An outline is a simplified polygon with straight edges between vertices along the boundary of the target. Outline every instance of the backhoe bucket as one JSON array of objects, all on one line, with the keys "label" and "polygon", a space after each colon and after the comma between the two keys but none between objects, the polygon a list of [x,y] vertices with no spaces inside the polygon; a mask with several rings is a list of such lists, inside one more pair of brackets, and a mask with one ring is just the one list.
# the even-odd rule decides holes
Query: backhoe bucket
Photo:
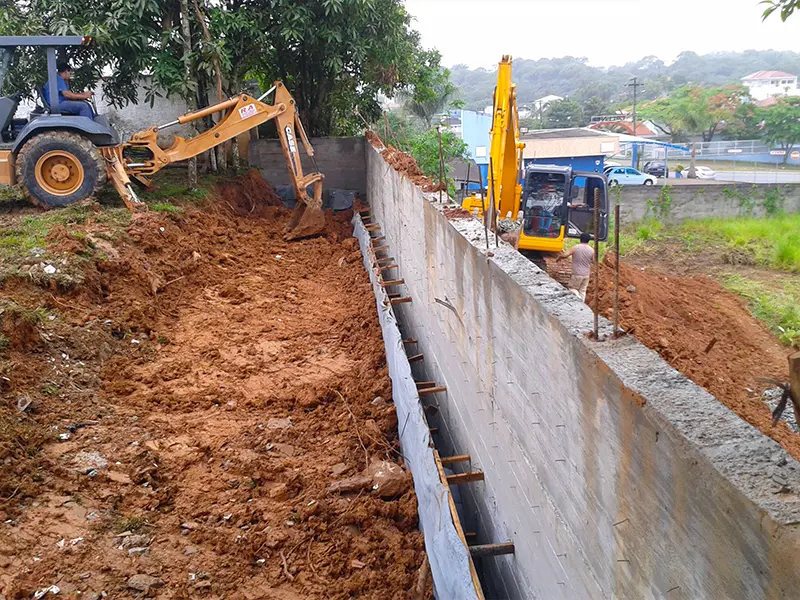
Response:
[{"label": "backhoe bucket", "polygon": [[288,225],[284,238],[290,241],[315,236],[324,233],[326,226],[325,216],[322,207],[322,181],[318,178],[314,183],[314,198],[309,197],[304,188],[297,190],[297,204]]}]

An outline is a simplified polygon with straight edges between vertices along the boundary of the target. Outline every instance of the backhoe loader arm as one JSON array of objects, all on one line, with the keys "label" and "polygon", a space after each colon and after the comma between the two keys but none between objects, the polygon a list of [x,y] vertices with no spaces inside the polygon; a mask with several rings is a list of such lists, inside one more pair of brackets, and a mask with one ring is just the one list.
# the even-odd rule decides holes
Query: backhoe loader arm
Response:
[{"label": "backhoe loader arm", "polygon": [[[293,231],[287,236],[291,239],[316,235],[324,225],[324,216],[321,211],[322,201],[322,181],[325,176],[318,172],[304,174],[297,143],[297,130],[308,154],[313,159],[313,149],[299,120],[294,99],[281,82],[276,82],[274,104],[270,105],[244,94],[180,117],[174,121],[162,126],[155,126],[132,135],[130,139],[116,149],[125,172],[120,176],[120,168],[109,169],[110,177],[128,205],[129,200],[123,191],[131,191],[129,177],[134,177],[146,183],[159,170],[170,164],[192,158],[217,146],[268,121],[275,119],[279,137],[298,203],[289,225]],[[191,122],[224,110],[228,112],[214,127],[189,139],[176,136],[172,145],[164,150],[157,145],[158,133],[168,127]],[[309,197],[306,187],[314,185],[313,197]],[[130,155],[138,157],[131,161]]]}]

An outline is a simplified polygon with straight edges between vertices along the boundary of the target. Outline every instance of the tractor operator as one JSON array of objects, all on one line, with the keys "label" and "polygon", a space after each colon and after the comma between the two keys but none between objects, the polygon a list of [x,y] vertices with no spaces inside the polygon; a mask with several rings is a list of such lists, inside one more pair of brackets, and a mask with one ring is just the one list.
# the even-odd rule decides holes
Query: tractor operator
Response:
[{"label": "tractor operator", "polygon": [[[58,99],[58,108],[62,114],[66,114],[82,116],[94,119],[94,115],[91,105],[85,101],[92,98],[94,92],[72,92],[69,88],[72,72],[70,65],[67,62],[61,61],[57,63],[58,78],[57,76]],[[44,87],[44,93],[45,101],[49,102],[49,80]]]}]

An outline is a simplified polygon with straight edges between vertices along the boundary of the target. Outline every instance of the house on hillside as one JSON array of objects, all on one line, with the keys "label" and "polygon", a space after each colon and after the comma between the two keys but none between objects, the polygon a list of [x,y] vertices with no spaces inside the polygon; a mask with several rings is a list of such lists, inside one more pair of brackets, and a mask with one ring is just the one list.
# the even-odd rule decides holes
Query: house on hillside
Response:
[{"label": "house on hillside", "polygon": [[758,101],[762,101],[772,97],[800,96],[800,89],[798,89],[798,77],[782,71],[759,71],[746,76],[741,79],[744,86],[748,88],[751,96]]}]

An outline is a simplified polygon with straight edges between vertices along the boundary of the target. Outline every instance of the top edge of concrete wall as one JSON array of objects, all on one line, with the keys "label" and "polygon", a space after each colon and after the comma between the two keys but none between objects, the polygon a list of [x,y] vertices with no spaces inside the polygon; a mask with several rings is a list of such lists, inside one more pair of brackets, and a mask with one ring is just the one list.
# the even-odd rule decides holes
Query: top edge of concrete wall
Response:
[{"label": "top edge of concrete wall", "polygon": [[[745,421],[716,398],[665,362],[660,356],[631,337],[598,342],[589,341],[586,334],[593,328],[593,311],[501,239],[496,248],[494,235],[489,231],[489,248],[486,247],[486,234],[482,222],[472,219],[447,219],[441,211],[452,204],[438,203],[439,193],[423,193],[426,200],[439,209],[439,218],[445,221],[540,304],[568,333],[576,338],[614,372],[624,387],[644,402],[640,409],[663,428],[663,433],[685,448],[686,454],[708,462],[732,487],[769,514],[778,525],[800,524],[800,463],[776,442]],[[611,322],[600,316],[600,339],[609,338],[612,331]],[[381,152],[367,144],[370,151]]]}]

